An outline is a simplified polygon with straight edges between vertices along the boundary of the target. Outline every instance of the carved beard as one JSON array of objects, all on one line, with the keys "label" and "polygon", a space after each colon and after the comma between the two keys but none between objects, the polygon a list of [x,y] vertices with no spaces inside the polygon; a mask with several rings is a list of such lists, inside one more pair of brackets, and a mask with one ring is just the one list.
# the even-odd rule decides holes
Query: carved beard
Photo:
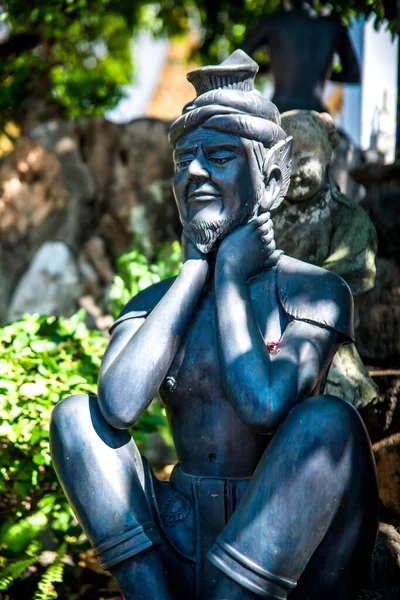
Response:
[{"label": "carved beard", "polygon": [[258,204],[248,205],[243,209],[237,211],[232,215],[213,221],[198,221],[185,224],[183,228],[184,233],[202,254],[208,254],[215,246],[217,242],[224,239],[230,233],[239,227],[247,223],[254,215],[258,208]]}]

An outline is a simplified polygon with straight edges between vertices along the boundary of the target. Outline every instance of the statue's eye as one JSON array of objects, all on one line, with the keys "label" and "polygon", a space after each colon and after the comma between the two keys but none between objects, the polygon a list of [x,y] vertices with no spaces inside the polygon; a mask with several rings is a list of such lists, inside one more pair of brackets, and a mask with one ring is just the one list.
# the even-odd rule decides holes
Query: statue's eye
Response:
[{"label": "statue's eye", "polygon": [[180,169],[184,169],[188,167],[191,161],[192,160],[181,160],[176,163],[177,168]]},{"label": "statue's eye", "polygon": [[230,161],[234,159],[234,156],[225,156],[221,157],[211,156],[209,160],[215,164],[219,165],[223,165]]}]

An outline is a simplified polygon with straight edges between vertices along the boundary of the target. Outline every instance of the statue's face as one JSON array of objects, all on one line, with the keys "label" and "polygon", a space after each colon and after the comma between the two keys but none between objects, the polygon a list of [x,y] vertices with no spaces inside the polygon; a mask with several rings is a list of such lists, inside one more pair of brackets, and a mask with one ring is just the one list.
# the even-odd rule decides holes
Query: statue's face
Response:
[{"label": "statue's face", "polygon": [[250,156],[249,147],[252,142],[233,135],[199,127],[191,131],[179,140],[174,151],[175,172],[173,188],[185,234],[189,237],[202,252],[208,253],[218,240],[222,240],[228,233],[246,222],[253,216],[256,206],[256,191],[260,185],[261,173]]},{"label": "statue's face", "polygon": [[330,156],[329,157],[325,147],[321,140],[312,147],[296,147],[296,141],[294,144],[292,159],[292,171],[289,189],[286,195],[287,199],[292,202],[302,202],[307,200],[316,194],[325,182],[325,175]]}]

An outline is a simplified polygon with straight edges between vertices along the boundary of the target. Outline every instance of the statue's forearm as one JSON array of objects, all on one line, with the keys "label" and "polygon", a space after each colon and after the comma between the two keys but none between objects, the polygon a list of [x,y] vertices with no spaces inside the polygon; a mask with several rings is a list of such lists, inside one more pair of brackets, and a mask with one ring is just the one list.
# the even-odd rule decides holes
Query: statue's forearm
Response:
[{"label": "statue's forearm", "polygon": [[189,260],[184,264],[180,273],[174,283],[146,320],[132,336],[115,359],[99,377],[99,401],[103,414],[110,424],[119,428],[129,427],[139,418],[156,394],[171,364],[194,309],[203,290],[208,272],[207,261]]},{"label": "statue's forearm", "polygon": [[[287,400],[292,401],[287,391],[281,395],[277,389],[277,382],[272,372],[272,362],[267,350],[253,311],[245,280],[235,272],[228,268],[216,269],[216,313],[218,348],[225,389],[239,417],[249,425],[262,431],[271,431],[276,427],[290,409]],[[279,379],[292,374],[281,372]],[[279,369],[282,365],[273,365]]]}]

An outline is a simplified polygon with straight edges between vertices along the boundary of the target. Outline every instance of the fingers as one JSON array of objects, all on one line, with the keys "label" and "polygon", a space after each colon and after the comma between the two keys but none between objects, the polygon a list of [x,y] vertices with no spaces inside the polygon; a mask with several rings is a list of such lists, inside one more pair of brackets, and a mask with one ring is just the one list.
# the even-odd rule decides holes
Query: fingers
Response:
[{"label": "fingers", "polygon": [[267,234],[272,230],[273,232],[273,223],[270,217],[270,213],[263,213],[265,214],[259,216],[257,219],[257,228],[259,233],[263,236]]},{"label": "fingers", "polygon": [[270,212],[267,212],[263,213],[254,218],[254,221],[258,227],[263,225],[270,220]]},{"label": "fingers", "polygon": [[259,227],[258,228],[259,234],[260,232],[263,236],[264,235],[266,234],[273,229],[273,223],[271,219],[268,220],[268,221]]},{"label": "fingers", "polygon": [[266,250],[266,252],[267,256],[265,260],[265,264],[267,265],[269,258],[275,251],[276,249],[276,244],[274,238],[270,243],[265,250]]},{"label": "fingers", "polygon": [[262,235],[262,240],[265,246],[269,245],[274,239],[274,230],[272,229],[270,229],[267,233]]}]

